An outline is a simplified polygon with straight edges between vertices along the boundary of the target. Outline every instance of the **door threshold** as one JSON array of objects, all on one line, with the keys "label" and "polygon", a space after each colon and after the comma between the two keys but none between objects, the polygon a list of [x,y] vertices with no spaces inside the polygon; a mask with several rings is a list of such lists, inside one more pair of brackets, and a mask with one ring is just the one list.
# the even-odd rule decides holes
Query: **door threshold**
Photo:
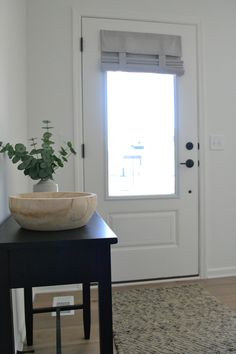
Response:
[{"label": "door threshold", "polygon": [[173,282],[177,282],[191,280],[197,280],[202,279],[198,274],[196,275],[192,275],[176,277],[161,278],[153,279],[154,278],[148,279],[132,280],[124,281],[120,281],[112,282],[112,286],[114,287],[118,287],[130,285],[141,285],[164,283]]}]

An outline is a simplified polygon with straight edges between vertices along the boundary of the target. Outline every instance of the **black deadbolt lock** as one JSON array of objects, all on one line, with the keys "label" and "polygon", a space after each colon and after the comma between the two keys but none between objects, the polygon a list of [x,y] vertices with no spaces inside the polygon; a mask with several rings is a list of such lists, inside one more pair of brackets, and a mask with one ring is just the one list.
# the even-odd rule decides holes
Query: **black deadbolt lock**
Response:
[{"label": "black deadbolt lock", "polygon": [[192,150],[194,146],[192,142],[187,142],[186,145],[186,149],[188,150]]}]

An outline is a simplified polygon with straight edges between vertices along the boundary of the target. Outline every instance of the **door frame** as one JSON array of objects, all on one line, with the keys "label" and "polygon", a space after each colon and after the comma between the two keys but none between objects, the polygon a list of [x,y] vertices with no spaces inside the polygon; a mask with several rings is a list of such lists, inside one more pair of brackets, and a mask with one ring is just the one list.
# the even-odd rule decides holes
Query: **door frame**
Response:
[{"label": "door frame", "polygon": [[[207,249],[206,202],[206,148],[205,144],[206,138],[206,124],[204,118],[204,94],[205,90],[204,81],[203,51],[202,34],[202,24],[199,18],[193,18],[163,17],[161,16],[140,18],[140,14],[134,15],[128,17],[124,15],[116,16],[106,11],[99,13],[82,13],[72,7],[72,55],[73,67],[72,71],[73,81],[73,112],[74,140],[75,146],[82,147],[83,141],[83,99],[82,88],[83,84],[82,79],[82,57],[80,47],[80,40],[82,33],[82,18],[86,17],[103,18],[118,20],[124,20],[137,21],[169,23],[184,25],[189,24],[195,26],[197,36],[196,40],[197,48],[197,91],[198,117],[199,153],[199,157],[200,165],[198,170],[199,192],[198,200],[199,218],[198,222],[199,226],[199,278],[207,278]],[[75,190],[84,190],[84,166],[81,148],[75,159],[75,167],[74,171],[75,185]]]}]

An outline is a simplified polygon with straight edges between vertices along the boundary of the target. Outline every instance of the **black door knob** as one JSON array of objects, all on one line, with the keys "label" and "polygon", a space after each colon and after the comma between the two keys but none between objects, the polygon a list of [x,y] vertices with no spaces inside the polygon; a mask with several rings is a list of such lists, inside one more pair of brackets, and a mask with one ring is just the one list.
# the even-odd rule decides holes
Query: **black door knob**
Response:
[{"label": "black door knob", "polygon": [[182,165],[186,165],[186,167],[191,168],[194,166],[194,161],[191,159],[186,160],[185,162],[179,163]]}]

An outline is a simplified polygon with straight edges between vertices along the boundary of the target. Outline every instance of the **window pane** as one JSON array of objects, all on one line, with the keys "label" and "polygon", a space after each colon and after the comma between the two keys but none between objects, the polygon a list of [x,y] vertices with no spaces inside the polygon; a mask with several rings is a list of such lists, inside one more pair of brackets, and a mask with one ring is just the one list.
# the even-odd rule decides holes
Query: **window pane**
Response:
[{"label": "window pane", "polygon": [[168,195],[175,193],[175,75],[166,74],[111,72],[107,72],[107,128],[108,150],[108,196],[123,196]]}]

